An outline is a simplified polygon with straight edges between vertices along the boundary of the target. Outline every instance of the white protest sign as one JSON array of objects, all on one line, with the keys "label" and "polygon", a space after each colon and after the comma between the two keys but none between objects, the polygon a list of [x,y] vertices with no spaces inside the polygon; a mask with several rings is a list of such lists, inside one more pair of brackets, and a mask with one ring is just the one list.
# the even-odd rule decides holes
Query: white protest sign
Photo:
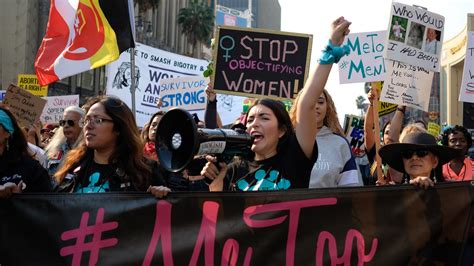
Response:
[{"label": "white protest sign", "polygon": [[467,38],[466,55],[464,61],[464,68],[462,81],[460,93],[459,97],[459,101],[468,102],[474,103],[474,32],[467,32]]},{"label": "white protest sign", "polygon": [[[138,126],[143,126],[154,113],[158,111],[156,104],[160,96],[159,81],[163,79],[185,76],[202,76],[203,71],[207,68],[208,63],[204,60],[197,59],[168,52],[138,43],[135,49],[136,89],[135,97],[136,105],[136,121]],[[119,59],[107,65],[107,95],[113,95],[119,97],[131,108],[131,95],[130,91],[131,79],[130,49],[122,53]]]},{"label": "white protest sign", "polygon": [[420,67],[396,61],[386,60],[387,70],[387,74],[386,79],[383,85],[380,101],[417,108],[421,110],[428,111],[430,93],[434,72],[424,69]]},{"label": "white protest sign", "polygon": [[339,79],[341,84],[348,83],[383,81],[385,76],[386,71],[383,56],[384,47],[386,39],[386,31],[378,31],[376,32],[369,32],[350,34],[346,37],[344,44],[348,45],[350,49],[350,54],[342,58],[338,64],[339,68]]},{"label": "white protest sign", "polygon": [[70,106],[79,106],[79,95],[67,95],[63,96],[59,96],[41,97],[47,100],[47,102],[40,117],[40,119],[43,124],[50,123],[58,123],[62,119],[64,110]]},{"label": "white protest sign", "polygon": [[419,8],[399,3],[392,2],[391,9],[391,14],[389,22],[387,43],[385,51],[385,58],[408,63],[413,65],[422,67],[428,70],[439,72],[441,60],[441,51],[443,40],[445,19],[441,15]]},{"label": "white protest sign", "polygon": [[161,110],[168,110],[172,108],[181,108],[189,111],[204,110],[206,106],[207,99],[205,90],[209,82],[209,78],[199,77],[182,77],[178,78],[161,79],[159,85],[162,104]]}]

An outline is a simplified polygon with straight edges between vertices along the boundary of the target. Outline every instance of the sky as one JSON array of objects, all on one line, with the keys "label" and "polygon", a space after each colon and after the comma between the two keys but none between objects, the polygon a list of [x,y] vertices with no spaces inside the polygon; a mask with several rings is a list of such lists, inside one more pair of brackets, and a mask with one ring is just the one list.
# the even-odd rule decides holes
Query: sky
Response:
[{"label": "sky", "polygon": [[[281,7],[281,31],[313,34],[313,45],[311,65],[312,70],[329,38],[331,22],[339,16],[343,16],[352,23],[350,27],[351,33],[387,30],[390,16],[391,1],[387,0],[335,0],[331,1],[311,0],[279,0]],[[400,3],[425,7],[430,11],[445,16],[445,27],[444,40],[448,40],[455,36],[463,30],[467,22],[467,13],[474,13],[474,0],[415,0],[409,1],[399,0]],[[334,65],[326,87],[335,102],[340,122],[343,122],[344,114],[361,114],[356,107],[355,99],[360,95],[366,96],[364,89],[364,83],[339,84],[338,67]]]}]

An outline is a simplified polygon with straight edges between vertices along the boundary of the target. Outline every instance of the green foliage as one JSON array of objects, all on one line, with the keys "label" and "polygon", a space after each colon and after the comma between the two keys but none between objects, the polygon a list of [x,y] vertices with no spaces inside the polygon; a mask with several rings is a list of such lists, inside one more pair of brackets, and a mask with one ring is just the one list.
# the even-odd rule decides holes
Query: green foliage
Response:
[{"label": "green foliage", "polygon": [[198,41],[206,43],[210,38],[213,30],[214,24],[214,16],[213,11],[210,7],[203,3],[199,3],[197,0],[193,0],[188,8],[183,8],[179,11],[178,18],[178,22],[184,34],[186,34],[190,40],[193,46],[193,55],[197,54],[196,53],[196,45]]}]

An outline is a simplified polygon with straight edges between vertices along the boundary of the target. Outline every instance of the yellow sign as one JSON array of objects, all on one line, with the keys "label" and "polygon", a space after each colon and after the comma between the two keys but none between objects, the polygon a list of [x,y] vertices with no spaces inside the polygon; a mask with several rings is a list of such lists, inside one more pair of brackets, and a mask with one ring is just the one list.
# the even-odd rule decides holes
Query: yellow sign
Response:
[{"label": "yellow sign", "polygon": [[18,74],[18,80],[17,85],[22,88],[26,90],[34,95],[42,97],[47,96],[48,88],[48,86],[40,86],[36,75],[34,74]]},{"label": "yellow sign", "polygon": [[432,122],[429,122],[428,125],[428,133],[429,133],[434,136],[437,137],[439,136],[441,128],[440,125],[437,124]]},{"label": "yellow sign", "polygon": [[[395,111],[396,110],[398,105],[390,103],[379,101],[378,102],[378,106],[379,116],[383,116],[391,113]],[[380,82],[372,82],[372,85],[376,87],[379,95],[381,94],[381,91],[383,86],[383,82],[379,81]]]}]

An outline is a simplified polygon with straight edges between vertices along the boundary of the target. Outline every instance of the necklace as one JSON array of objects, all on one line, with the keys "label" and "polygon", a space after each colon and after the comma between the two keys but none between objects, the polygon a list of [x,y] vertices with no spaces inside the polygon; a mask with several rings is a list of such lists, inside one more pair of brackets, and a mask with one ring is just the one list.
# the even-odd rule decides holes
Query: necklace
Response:
[{"label": "necklace", "polygon": [[[463,161],[463,166],[461,167],[460,174],[464,168],[464,174],[463,172],[462,179],[459,181],[464,181],[466,173],[466,169],[465,168],[466,166],[464,162]],[[451,163],[449,163],[447,167],[447,170],[449,177],[450,180],[454,180],[453,179],[451,175],[451,171],[455,172],[451,169]]]}]

